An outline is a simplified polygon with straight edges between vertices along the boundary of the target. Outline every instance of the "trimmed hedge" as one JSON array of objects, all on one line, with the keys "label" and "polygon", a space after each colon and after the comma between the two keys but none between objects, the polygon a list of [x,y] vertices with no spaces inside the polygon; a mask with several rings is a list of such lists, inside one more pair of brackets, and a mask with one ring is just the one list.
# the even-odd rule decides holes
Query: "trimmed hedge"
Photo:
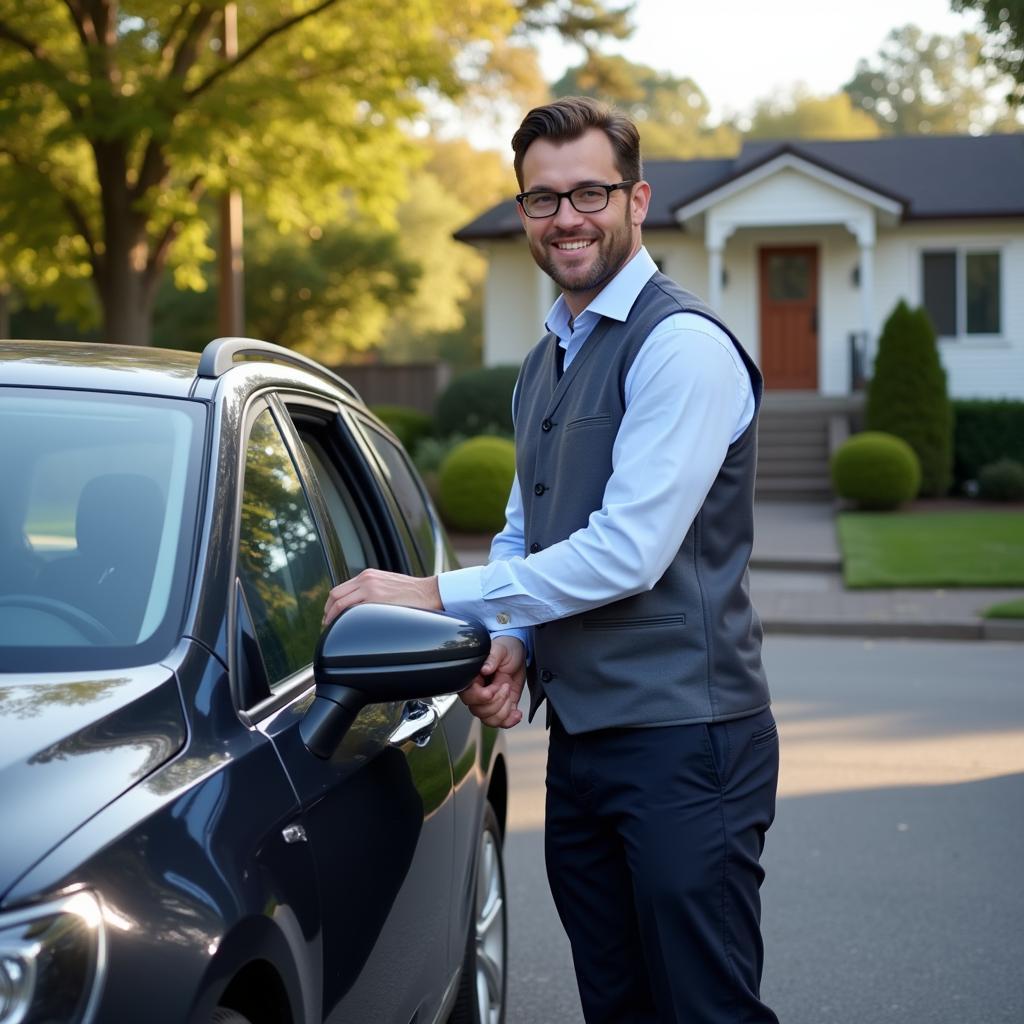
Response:
[{"label": "trimmed hedge", "polygon": [[830,468],[834,487],[840,497],[854,501],[859,508],[874,510],[890,510],[915,497],[920,486],[921,470],[917,456],[909,444],[894,435],[870,431],[851,436],[833,455]]},{"label": "trimmed hedge", "polygon": [[917,454],[921,471],[920,494],[924,496],[943,496],[949,491],[952,481],[952,443],[953,429],[952,410],[947,391],[946,375],[939,358],[935,332],[924,309],[912,310],[901,300],[886,322],[879,340],[873,375],[868,390],[865,418],[866,430],[892,434],[905,440]]},{"label": "trimmed hedge", "polygon": [[968,481],[977,481],[982,468],[1005,457],[1024,464],[1024,400],[954,400],[953,405],[955,426],[954,431],[954,474],[957,488],[961,490]]},{"label": "trimmed hedge", "polygon": [[982,468],[978,476],[979,495],[982,499],[998,501],[1018,501],[1024,499],[1024,465],[1012,459],[1003,458]]},{"label": "trimmed hedge", "polygon": [[497,532],[504,524],[504,514],[515,471],[515,449],[512,441],[492,436],[473,437],[457,445],[445,459],[440,468],[438,486],[440,511],[445,522],[451,528],[467,532]]},{"label": "trimmed hedge", "polygon": [[469,436],[487,433],[511,434],[513,429],[511,412],[513,391],[519,372],[517,366],[497,366],[471,371],[455,379],[438,398],[435,417],[438,435],[462,434]]},{"label": "trimmed hedge", "polygon": [[390,428],[407,450],[411,452],[420,440],[433,434],[434,427],[432,418],[419,410],[404,406],[383,404],[372,406],[371,411]]}]

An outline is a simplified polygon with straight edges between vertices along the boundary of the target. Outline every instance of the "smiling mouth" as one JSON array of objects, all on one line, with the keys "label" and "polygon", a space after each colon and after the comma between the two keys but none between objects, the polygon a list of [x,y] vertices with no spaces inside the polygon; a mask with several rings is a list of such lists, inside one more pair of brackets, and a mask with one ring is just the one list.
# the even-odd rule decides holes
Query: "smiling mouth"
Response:
[{"label": "smiling mouth", "polygon": [[594,244],[595,239],[587,239],[585,240],[578,240],[552,243],[553,247],[561,251],[570,252],[584,249]]}]

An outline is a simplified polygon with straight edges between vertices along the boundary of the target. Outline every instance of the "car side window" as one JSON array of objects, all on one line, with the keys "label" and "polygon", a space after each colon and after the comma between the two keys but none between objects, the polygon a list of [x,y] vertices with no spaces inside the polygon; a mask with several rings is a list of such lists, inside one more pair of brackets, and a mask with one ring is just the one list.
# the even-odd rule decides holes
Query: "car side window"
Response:
[{"label": "car side window", "polygon": [[405,453],[381,432],[366,424],[365,433],[383,463],[390,487],[404,519],[420,561],[428,574],[434,573],[437,550],[434,521],[429,501],[419,483]]},{"label": "car side window", "polygon": [[318,440],[307,431],[301,431],[300,436],[311,467],[318,483],[332,523],[336,531],[350,575],[354,576],[368,567],[380,567],[367,527],[357,509],[352,497],[333,464]]},{"label": "car side window", "polygon": [[311,664],[321,630],[323,611],[331,583],[328,561],[297,472],[280,433],[269,410],[264,410],[254,419],[247,443],[238,554],[238,570],[271,686]]}]

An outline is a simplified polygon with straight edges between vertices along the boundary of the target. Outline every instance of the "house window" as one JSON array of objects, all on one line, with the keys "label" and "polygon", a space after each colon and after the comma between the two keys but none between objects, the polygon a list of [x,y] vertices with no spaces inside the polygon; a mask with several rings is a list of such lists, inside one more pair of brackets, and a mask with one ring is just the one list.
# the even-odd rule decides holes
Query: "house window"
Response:
[{"label": "house window", "polygon": [[1001,260],[999,252],[953,250],[923,252],[922,257],[923,303],[940,338],[999,334],[1001,330]]}]

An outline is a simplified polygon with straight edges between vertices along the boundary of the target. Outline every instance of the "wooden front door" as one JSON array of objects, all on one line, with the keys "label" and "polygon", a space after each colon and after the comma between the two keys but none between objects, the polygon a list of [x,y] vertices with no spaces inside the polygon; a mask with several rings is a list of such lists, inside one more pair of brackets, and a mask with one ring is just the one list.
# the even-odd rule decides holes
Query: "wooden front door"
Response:
[{"label": "wooden front door", "polygon": [[761,367],[767,387],[778,389],[818,389],[818,250],[814,247],[773,247],[760,249],[760,305]]}]

